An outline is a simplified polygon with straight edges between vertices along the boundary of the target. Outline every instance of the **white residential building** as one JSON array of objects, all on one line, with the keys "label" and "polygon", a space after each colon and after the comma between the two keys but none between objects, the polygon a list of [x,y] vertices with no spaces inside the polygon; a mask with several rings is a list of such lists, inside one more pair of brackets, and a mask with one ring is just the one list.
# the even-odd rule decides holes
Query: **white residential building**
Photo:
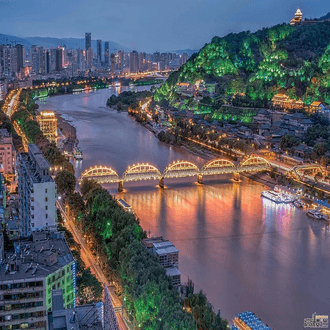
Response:
[{"label": "white residential building", "polygon": [[19,203],[20,235],[23,237],[27,237],[34,231],[41,229],[51,229],[56,228],[56,185],[49,172],[49,164],[39,149],[35,144],[28,144],[28,153],[20,153],[18,160],[18,181]]}]

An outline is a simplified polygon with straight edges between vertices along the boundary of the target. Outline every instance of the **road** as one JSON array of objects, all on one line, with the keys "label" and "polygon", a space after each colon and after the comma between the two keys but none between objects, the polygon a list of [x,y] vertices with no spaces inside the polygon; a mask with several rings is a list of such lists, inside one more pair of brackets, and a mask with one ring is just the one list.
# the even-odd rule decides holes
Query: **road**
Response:
[{"label": "road", "polygon": [[[6,113],[9,118],[11,118],[11,117],[13,113],[13,107],[17,97],[20,95],[21,90],[19,90],[12,98],[9,104],[8,105]],[[15,108],[14,111],[16,110]]]},{"label": "road", "polygon": [[130,330],[123,318],[120,311],[122,306],[121,302],[115,294],[113,288],[110,284],[108,280],[101,269],[95,261],[94,257],[82,236],[80,232],[76,227],[72,220],[67,216],[63,204],[59,201],[57,201],[57,206],[60,210],[63,218],[64,218],[66,227],[72,234],[76,242],[76,243],[80,244],[81,249],[80,251],[82,259],[86,266],[90,267],[91,271],[97,278],[101,283],[105,283],[108,287],[114,309],[115,309],[118,324],[120,330]]}]

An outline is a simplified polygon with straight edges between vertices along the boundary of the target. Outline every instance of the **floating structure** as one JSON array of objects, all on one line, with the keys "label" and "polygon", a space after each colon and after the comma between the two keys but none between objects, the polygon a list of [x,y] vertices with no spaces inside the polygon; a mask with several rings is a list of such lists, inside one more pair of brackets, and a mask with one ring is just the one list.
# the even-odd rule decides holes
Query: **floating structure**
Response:
[{"label": "floating structure", "polygon": [[123,199],[118,199],[117,202],[124,210],[126,212],[134,214],[134,211],[132,207]]},{"label": "floating structure", "polygon": [[293,203],[295,199],[293,197],[286,194],[270,190],[266,190],[261,193],[261,196],[270,200],[276,203]]},{"label": "floating structure", "polygon": [[235,317],[233,321],[234,325],[231,330],[271,330],[271,328],[266,325],[250,311],[240,313]]},{"label": "floating structure", "polygon": [[315,219],[320,220],[324,220],[329,221],[328,217],[324,214],[322,213],[317,209],[314,209],[307,211],[307,215],[312,218]]},{"label": "floating structure", "polygon": [[83,153],[81,148],[79,147],[74,147],[73,151],[73,155],[76,160],[82,160],[83,158]]}]

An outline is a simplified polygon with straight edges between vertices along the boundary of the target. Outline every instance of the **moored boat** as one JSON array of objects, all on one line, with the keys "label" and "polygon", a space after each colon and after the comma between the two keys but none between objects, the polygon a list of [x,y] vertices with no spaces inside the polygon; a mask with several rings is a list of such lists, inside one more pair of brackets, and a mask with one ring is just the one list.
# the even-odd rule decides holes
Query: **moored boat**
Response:
[{"label": "moored boat", "polygon": [[83,158],[83,153],[81,148],[79,147],[74,147],[73,151],[73,155],[76,160],[82,160]]}]

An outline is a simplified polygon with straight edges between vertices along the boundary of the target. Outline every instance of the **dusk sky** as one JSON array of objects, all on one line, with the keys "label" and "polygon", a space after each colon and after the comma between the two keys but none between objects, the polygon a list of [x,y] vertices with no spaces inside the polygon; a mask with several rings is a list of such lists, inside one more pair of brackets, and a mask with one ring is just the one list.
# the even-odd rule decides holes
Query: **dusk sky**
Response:
[{"label": "dusk sky", "polygon": [[85,32],[92,32],[92,39],[112,40],[130,48],[149,52],[158,51],[168,51],[187,48],[198,49],[211,40],[214,35],[223,36],[230,32],[238,32],[244,30],[254,31],[265,26],[270,26],[284,22],[289,22],[297,8],[301,8],[304,17],[313,18],[322,16],[330,11],[330,0],[191,0],[187,1],[173,0],[162,1],[157,0],[16,0],[0,0],[0,33],[23,37],[34,36],[83,38]]}]

